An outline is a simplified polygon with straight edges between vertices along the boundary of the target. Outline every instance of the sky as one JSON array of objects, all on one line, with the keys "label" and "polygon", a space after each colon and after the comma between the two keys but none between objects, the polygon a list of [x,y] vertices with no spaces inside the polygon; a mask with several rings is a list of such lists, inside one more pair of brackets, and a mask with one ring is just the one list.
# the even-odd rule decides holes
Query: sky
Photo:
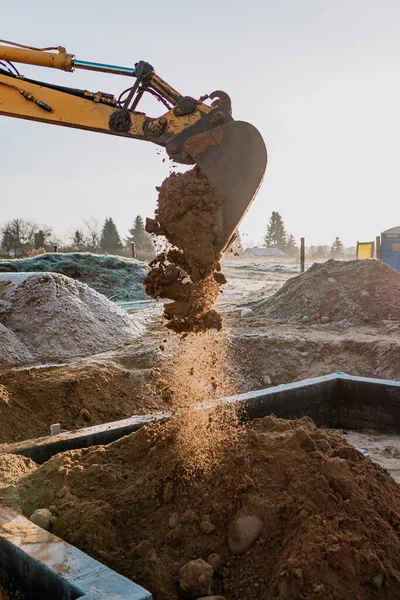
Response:
[{"label": "sky", "polygon": [[[270,157],[262,186],[240,227],[245,245],[261,243],[272,211],[280,211],[288,231],[298,239],[305,236],[307,245],[331,244],[336,235],[349,247],[359,241],[373,240],[382,231],[400,224],[400,178],[398,172],[400,129],[400,4],[399,0],[205,0],[195,4],[185,1],[71,0],[61,8],[48,0],[20,0],[2,5],[1,38],[37,47],[62,45],[78,59],[132,66],[140,59],[151,63],[159,75],[182,94],[197,97],[221,88],[231,96],[234,119],[249,121],[262,132]],[[59,233],[76,229],[84,219],[93,216],[102,221],[111,215],[123,237],[137,214],[153,216],[157,198],[156,188],[170,172],[154,144],[9,118],[0,116],[0,225],[16,216],[52,226]],[[77,71],[72,74],[45,68],[17,65],[22,74],[51,83],[118,94],[130,84],[129,78]],[[139,107],[153,117],[163,114],[163,106],[151,99]]]}]

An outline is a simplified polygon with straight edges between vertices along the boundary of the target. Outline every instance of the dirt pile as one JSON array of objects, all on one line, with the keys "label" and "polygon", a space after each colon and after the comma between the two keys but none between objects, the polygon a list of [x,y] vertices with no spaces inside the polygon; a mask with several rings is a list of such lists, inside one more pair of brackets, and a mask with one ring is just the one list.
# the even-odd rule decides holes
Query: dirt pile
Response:
[{"label": "dirt pile", "polygon": [[7,260],[0,260],[0,273],[54,272],[62,274],[86,284],[110,299],[123,301],[138,300],[146,299],[143,283],[147,270],[145,263],[136,260],[110,255],[104,256],[83,252],[73,253],[47,253],[30,258]]},{"label": "dirt pile", "polygon": [[146,230],[150,233],[165,237],[172,246],[159,254],[150,264],[150,271],[145,280],[146,294],[156,298],[169,298],[174,302],[165,304],[165,317],[169,320],[167,327],[179,332],[207,330],[211,328],[220,329],[222,324],[221,316],[213,309],[221,287],[218,287],[226,281],[219,266],[221,246],[218,228],[222,213],[222,199],[215,197],[213,190],[200,168],[196,167],[185,173],[171,174],[158,189],[159,193],[155,219],[146,219]]},{"label": "dirt pile", "polygon": [[72,430],[126,418],[136,414],[157,412],[166,409],[161,399],[144,394],[144,381],[151,377],[150,368],[127,369],[114,364],[105,364],[98,362],[92,362],[88,364],[79,364],[13,369],[0,374],[0,444],[8,443],[50,435],[50,424],[60,422],[62,430]]},{"label": "dirt pile", "polygon": [[[3,325],[0,320],[0,368],[6,367],[5,368],[14,366],[18,364],[32,360],[33,356],[29,349],[21,341],[13,331]],[[1,310],[1,300],[0,302],[0,312]]]},{"label": "dirt pile", "polygon": [[371,260],[337,261],[331,260],[325,263],[315,264],[305,273],[289,280],[272,297],[249,305],[257,315],[285,321],[307,320],[317,322],[332,322],[344,321],[355,325],[389,320],[400,321],[400,274],[381,261]]},{"label": "dirt pile", "polygon": [[101,352],[134,341],[142,334],[143,328],[139,320],[128,315],[103,296],[87,286],[59,274],[44,273],[42,274],[14,274],[0,275],[0,325],[11,343],[0,346],[0,364],[10,364],[9,354],[14,354],[13,364],[18,364],[32,357],[36,360],[50,359],[57,360],[74,356],[81,356]]},{"label": "dirt pile", "polygon": [[365,458],[339,436],[316,428],[309,418],[293,421],[283,421],[271,416],[237,429],[237,443],[226,446],[212,472],[188,479],[182,476],[176,457],[175,429],[149,427],[107,446],[73,451],[56,456],[18,483],[18,490],[24,514],[30,515],[34,509],[49,507],[55,518],[53,532],[151,590],[156,600],[196,599],[211,593],[233,600],[298,600],[302,599],[365,600],[396,598],[400,596],[400,488],[383,469]]}]

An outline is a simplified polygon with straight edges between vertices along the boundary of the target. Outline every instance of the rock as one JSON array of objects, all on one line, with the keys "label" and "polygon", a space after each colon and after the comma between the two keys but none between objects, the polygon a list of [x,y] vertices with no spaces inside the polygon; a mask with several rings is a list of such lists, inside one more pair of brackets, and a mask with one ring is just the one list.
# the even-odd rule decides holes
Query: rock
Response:
[{"label": "rock", "polygon": [[330,319],[328,316],[322,316],[320,320],[321,325],[322,324],[326,324],[329,323]]},{"label": "rock", "polygon": [[202,533],[206,534],[210,534],[215,531],[215,527],[210,521],[206,521],[204,520],[200,522],[200,526],[199,526]]},{"label": "rock", "polygon": [[176,512],[175,512],[170,515],[168,524],[170,528],[174,528],[178,526],[180,522],[179,514]]},{"label": "rock", "polygon": [[310,317],[308,315],[304,315],[302,318],[302,322],[305,323],[309,323],[310,321]]},{"label": "rock", "polygon": [[351,474],[348,464],[346,460],[336,456],[331,458],[327,459],[324,469],[325,475],[331,478],[336,479],[340,479],[348,477]]},{"label": "rock", "polygon": [[272,385],[272,381],[270,377],[268,375],[264,375],[261,377],[261,381],[263,385],[267,385],[268,386]]},{"label": "rock", "polygon": [[358,458],[358,454],[356,449],[352,446],[342,446],[340,447],[334,451],[333,456],[337,456],[342,459],[344,459],[348,461],[357,462]]},{"label": "rock", "polygon": [[213,567],[214,572],[219,572],[222,567],[222,560],[221,556],[215,553],[211,553],[207,558],[207,562]]},{"label": "rock", "polygon": [[181,523],[185,524],[189,524],[194,523],[197,521],[197,517],[195,513],[192,510],[188,509],[181,515]]},{"label": "rock", "polygon": [[55,524],[56,524],[58,519],[57,518],[56,516],[51,516],[50,521],[51,527],[53,528]]},{"label": "rock", "polygon": [[154,549],[151,544],[148,540],[143,540],[143,541],[133,548],[133,552],[134,556],[140,557],[142,558],[150,556],[155,553]]},{"label": "rock", "polygon": [[82,408],[80,412],[80,416],[86,421],[88,422],[91,420],[91,416],[89,412],[86,408]]},{"label": "rock", "polygon": [[328,282],[333,283],[337,282],[336,281],[333,277],[328,277]]},{"label": "rock", "polygon": [[372,583],[375,589],[379,591],[382,586],[383,582],[383,576],[384,575],[380,574],[372,578]]},{"label": "rock", "polygon": [[230,550],[235,554],[242,554],[251,548],[260,535],[263,529],[263,522],[261,518],[255,515],[242,515],[235,518],[229,529],[228,542]]},{"label": "rock", "polygon": [[49,510],[53,515],[57,513],[57,507],[55,505],[51,505],[50,507],[49,505]]},{"label": "rock", "polygon": [[181,568],[179,573],[180,577],[180,587],[183,592],[195,598],[201,595],[206,595],[210,592],[213,575],[214,574],[213,567],[202,559],[196,559],[188,562]]},{"label": "rock", "polygon": [[250,318],[254,316],[254,313],[252,309],[247,308],[243,308],[240,314],[241,318]]},{"label": "rock", "polygon": [[30,517],[30,521],[34,523],[46,531],[50,531],[51,520],[52,514],[48,509],[44,508],[42,509],[38,509],[33,512]]},{"label": "rock", "polygon": [[363,290],[360,292],[360,296],[365,297],[369,297],[370,295],[368,291],[367,290]]},{"label": "rock", "polygon": [[177,548],[182,545],[183,541],[183,535],[182,528],[178,527],[173,529],[165,536],[164,541],[165,544],[172,548]]}]

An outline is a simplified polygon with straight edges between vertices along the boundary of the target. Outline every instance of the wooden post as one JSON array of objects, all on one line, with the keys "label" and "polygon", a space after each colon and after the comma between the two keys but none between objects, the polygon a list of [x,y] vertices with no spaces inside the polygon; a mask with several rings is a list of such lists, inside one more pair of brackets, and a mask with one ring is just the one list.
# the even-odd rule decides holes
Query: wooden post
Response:
[{"label": "wooden post", "polygon": [[136,254],[135,243],[133,242],[131,242],[131,256],[134,260],[136,258]]},{"label": "wooden post", "polygon": [[380,236],[376,236],[376,257],[377,259],[381,259],[381,238]]},{"label": "wooden post", "polygon": [[300,272],[303,273],[304,273],[305,269],[305,239],[303,236],[301,239],[300,258]]},{"label": "wooden post", "polygon": [[358,261],[359,257],[359,241],[357,241],[356,250],[356,258]]},{"label": "wooden post", "polygon": [[53,248],[54,253],[58,253],[58,246],[56,245],[54,245]]}]

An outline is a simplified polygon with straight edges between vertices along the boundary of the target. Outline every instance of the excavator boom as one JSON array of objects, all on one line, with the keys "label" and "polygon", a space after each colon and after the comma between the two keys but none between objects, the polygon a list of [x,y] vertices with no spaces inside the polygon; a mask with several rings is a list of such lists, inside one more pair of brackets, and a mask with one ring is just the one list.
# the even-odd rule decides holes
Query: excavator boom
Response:
[{"label": "excavator boom", "polygon": [[[158,76],[151,65],[143,61],[137,62],[133,68],[78,60],[63,48],[34,48],[0,40],[0,79],[0,115],[8,116],[153,142],[166,148],[168,155],[176,162],[186,164],[198,164],[209,180],[218,196],[223,198],[223,206],[219,226],[222,252],[226,250],[234,238],[238,226],[261,185],[267,162],[267,155],[263,139],[257,129],[245,122],[234,121],[231,115],[231,104],[229,96],[220,90],[197,100],[189,96],[183,96]],[[111,94],[54,85],[22,76],[13,63],[21,63],[53,68],[71,72],[78,69],[123,75],[132,78],[133,82],[117,99]],[[136,110],[144,93],[150,93],[163,103],[166,110],[161,116],[154,118]],[[212,100],[211,105],[204,103],[208,99]]]}]

